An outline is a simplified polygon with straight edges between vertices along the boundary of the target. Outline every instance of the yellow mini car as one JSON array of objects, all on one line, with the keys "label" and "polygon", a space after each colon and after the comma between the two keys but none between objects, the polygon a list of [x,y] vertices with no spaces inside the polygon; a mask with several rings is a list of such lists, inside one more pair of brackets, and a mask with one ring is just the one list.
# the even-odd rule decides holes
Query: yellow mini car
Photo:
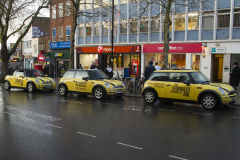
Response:
[{"label": "yellow mini car", "polygon": [[125,94],[125,84],[120,81],[114,80],[110,80],[106,74],[103,71],[99,70],[85,70],[79,69],[77,70],[68,70],[60,80],[58,89],[60,95],[64,96],[68,94],[68,92],[76,92],[84,94],[92,94],[97,99],[101,99],[105,97],[106,96],[121,96]]},{"label": "yellow mini car", "polygon": [[235,103],[237,94],[233,88],[229,85],[218,83],[211,83],[207,77],[202,73],[198,71],[194,70],[158,70],[153,73],[145,83],[142,93],[145,102],[149,104],[155,103],[157,99],[178,102],[194,103],[201,104],[204,109],[210,110],[215,109],[219,105],[226,105]]},{"label": "yellow mini car", "polygon": [[27,90],[31,93],[35,91],[36,90],[48,90],[52,91],[55,89],[56,85],[55,80],[51,78],[45,77],[41,71],[34,69],[18,69],[12,74],[14,75],[7,75],[5,78],[4,84],[4,88],[7,90],[9,90],[12,88],[21,88]]}]

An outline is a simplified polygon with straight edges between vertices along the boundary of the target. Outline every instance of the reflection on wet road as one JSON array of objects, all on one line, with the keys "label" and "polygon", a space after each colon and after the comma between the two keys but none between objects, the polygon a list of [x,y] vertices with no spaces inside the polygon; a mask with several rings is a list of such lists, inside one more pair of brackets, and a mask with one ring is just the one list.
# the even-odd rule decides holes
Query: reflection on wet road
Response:
[{"label": "reflection on wet road", "polygon": [[82,96],[75,94],[70,94],[65,97],[60,97],[57,92],[37,92],[33,94],[16,89],[7,92],[0,87],[0,159],[187,159],[191,160],[202,159],[239,159],[240,141],[239,135],[240,127],[240,108],[236,106],[230,106],[229,109],[219,107],[213,111],[206,111],[201,106],[181,103],[162,103],[158,101],[153,105],[149,105],[144,103],[143,99],[126,97],[120,98],[107,98],[101,101],[89,96]]}]

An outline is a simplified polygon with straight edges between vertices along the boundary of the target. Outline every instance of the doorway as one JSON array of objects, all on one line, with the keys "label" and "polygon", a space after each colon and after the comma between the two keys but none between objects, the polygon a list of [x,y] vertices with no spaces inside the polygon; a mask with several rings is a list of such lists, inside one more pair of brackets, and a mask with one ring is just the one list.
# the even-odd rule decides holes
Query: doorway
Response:
[{"label": "doorway", "polygon": [[192,54],[192,70],[200,70],[200,55],[196,55]]},{"label": "doorway", "polygon": [[217,54],[213,55],[213,78],[212,76],[213,82],[219,83],[222,83],[223,69],[223,56],[225,55],[220,54]]}]

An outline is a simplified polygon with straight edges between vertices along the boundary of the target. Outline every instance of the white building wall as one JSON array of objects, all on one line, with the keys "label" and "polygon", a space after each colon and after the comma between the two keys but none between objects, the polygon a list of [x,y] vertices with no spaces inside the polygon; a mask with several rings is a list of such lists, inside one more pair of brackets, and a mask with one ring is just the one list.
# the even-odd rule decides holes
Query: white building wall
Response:
[{"label": "white building wall", "polygon": [[211,49],[210,47],[206,47],[205,50],[205,55],[206,55],[204,58],[201,54],[200,63],[200,71],[206,76],[210,79],[211,73],[211,56],[210,52],[211,54]]},{"label": "white building wall", "polygon": [[25,47],[24,43],[25,44],[24,42],[32,40],[32,27],[31,27],[28,32],[23,39],[23,55],[26,57],[31,57],[32,52],[32,48],[25,48]]},{"label": "white building wall", "polygon": [[[32,57],[38,57],[39,50],[38,47],[38,43],[39,39],[37,38],[33,38],[32,41]],[[36,45],[36,52],[34,46]]]}]

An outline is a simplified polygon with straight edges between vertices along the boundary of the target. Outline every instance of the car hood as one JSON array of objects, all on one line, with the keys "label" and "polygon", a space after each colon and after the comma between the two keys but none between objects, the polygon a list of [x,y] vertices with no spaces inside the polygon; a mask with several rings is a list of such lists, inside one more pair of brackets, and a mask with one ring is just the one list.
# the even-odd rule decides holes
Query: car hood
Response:
[{"label": "car hood", "polygon": [[121,81],[114,80],[104,79],[103,82],[105,82],[113,86],[118,86],[122,85]]},{"label": "car hood", "polygon": [[227,92],[234,91],[234,90],[230,85],[219,83],[209,83],[208,85],[212,86],[219,87],[227,91]]},{"label": "car hood", "polygon": [[43,82],[52,82],[52,78],[46,77],[37,77],[35,78]]}]

